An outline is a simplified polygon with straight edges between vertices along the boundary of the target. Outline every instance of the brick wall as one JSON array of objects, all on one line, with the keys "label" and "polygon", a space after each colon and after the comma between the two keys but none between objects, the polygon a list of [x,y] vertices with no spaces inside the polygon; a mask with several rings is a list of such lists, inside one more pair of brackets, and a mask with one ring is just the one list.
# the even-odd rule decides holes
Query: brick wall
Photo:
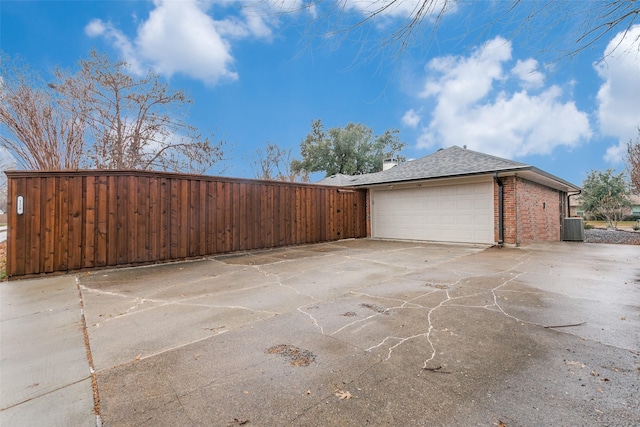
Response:
[{"label": "brick wall", "polygon": [[[503,184],[503,242],[509,244],[516,244],[517,222],[515,196],[516,192],[515,177],[511,176],[512,177],[504,177],[500,178]],[[494,219],[495,241],[499,242],[499,211],[498,184],[494,182]]]},{"label": "brick wall", "polygon": [[533,182],[521,179],[517,179],[517,200],[518,224],[517,243],[525,243],[539,241],[561,241],[561,203],[560,192]]},{"label": "brick wall", "polygon": [[[504,209],[503,226],[505,244],[519,244],[540,241],[561,241],[561,222],[566,210],[564,199],[566,194],[557,190],[517,177],[501,177],[503,184]],[[498,198],[498,186],[496,182],[494,191],[495,211],[495,238],[498,242],[499,231]]]}]

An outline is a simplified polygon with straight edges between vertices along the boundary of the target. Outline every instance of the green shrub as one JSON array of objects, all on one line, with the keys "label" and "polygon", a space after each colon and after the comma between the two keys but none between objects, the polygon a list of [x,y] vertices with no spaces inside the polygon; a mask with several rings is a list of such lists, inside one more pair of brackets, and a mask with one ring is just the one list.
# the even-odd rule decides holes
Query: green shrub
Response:
[{"label": "green shrub", "polygon": [[587,223],[584,224],[584,229],[587,230],[592,229],[595,227],[591,224]]}]

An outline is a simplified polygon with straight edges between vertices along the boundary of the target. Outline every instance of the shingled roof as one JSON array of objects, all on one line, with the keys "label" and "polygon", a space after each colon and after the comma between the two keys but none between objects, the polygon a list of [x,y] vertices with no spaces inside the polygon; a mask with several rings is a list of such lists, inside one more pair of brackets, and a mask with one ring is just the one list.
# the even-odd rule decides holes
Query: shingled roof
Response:
[{"label": "shingled roof", "polygon": [[456,146],[453,146],[445,149],[441,149],[430,155],[398,165],[384,171],[368,174],[349,176],[338,174],[324,179],[318,184],[342,186],[366,186],[378,184],[395,183],[440,178],[469,176],[499,172],[506,172],[529,171],[573,189],[578,189],[578,187],[534,167],[526,164],[470,150]]}]

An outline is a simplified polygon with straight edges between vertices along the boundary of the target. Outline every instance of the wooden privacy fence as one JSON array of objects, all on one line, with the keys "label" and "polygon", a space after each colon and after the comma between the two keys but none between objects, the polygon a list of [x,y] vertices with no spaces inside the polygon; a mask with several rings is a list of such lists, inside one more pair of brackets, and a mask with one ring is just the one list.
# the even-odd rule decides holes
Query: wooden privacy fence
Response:
[{"label": "wooden privacy fence", "polygon": [[146,264],[229,252],[336,240],[346,238],[366,237],[366,192],[362,190],[300,184],[138,171],[8,171],[8,235],[7,274],[10,278],[117,266]]}]

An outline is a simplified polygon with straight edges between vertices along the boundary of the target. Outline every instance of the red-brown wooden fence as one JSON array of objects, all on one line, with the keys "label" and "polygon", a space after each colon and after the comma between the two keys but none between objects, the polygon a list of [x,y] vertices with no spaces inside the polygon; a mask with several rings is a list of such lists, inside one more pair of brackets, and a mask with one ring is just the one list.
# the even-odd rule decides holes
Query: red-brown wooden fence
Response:
[{"label": "red-brown wooden fence", "polygon": [[[139,265],[237,251],[355,238],[366,237],[366,191],[314,185],[153,172],[125,171],[8,171],[8,199],[7,274],[10,278],[129,265]],[[18,213],[19,203],[23,213]]]}]

